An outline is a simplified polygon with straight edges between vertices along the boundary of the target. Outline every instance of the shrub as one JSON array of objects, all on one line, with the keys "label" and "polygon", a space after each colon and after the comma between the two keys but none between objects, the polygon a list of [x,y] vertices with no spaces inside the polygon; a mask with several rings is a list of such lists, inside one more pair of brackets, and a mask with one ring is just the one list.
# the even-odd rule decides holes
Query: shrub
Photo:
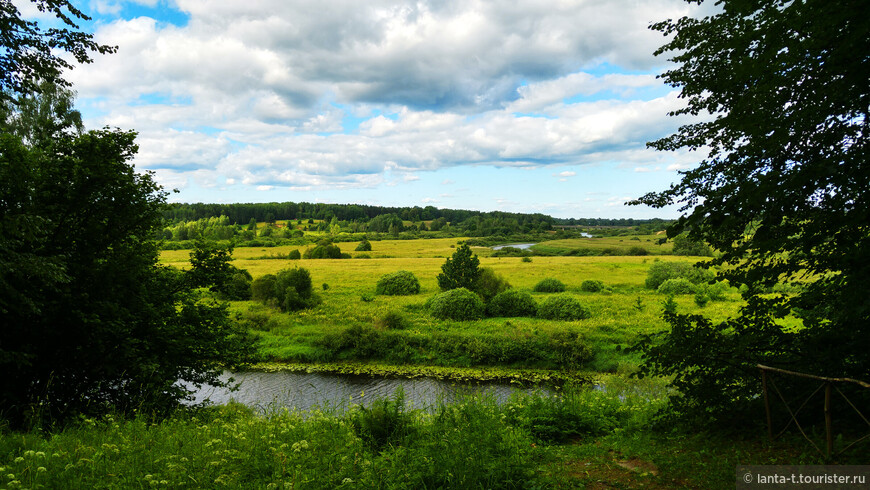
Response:
[{"label": "shrub", "polygon": [[547,278],[542,280],[535,285],[533,289],[535,292],[556,293],[564,292],[566,289],[566,285],[557,279],[551,278]]},{"label": "shrub", "polygon": [[527,263],[531,263],[532,261],[531,257],[525,256],[523,258],[522,256],[521,262]]},{"label": "shrub", "polygon": [[605,289],[603,282],[599,280],[586,280],[581,283],[580,290],[587,292],[599,292]]},{"label": "shrub", "polygon": [[686,234],[681,234],[673,238],[674,245],[672,250],[674,255],[695,256],[712,256],[713,254],[711,247],[702,241],[690,240]]},{"label": "shrub", "polygon": [[724,301],[726,298],[725,294],[726,294],[729,288],[728,283],[719,281],[713,284],[708,284],[704,285],[703,291],[706,296],[712,301]]},{"label": "shrub", "polygon": [[374,327],[384,330],[397,330],[406,329],[412,326],[410,322],[404,315],[397,311],[392,310],[384,313],[374,319]]},{"label": "shrub", "polygon": [[453,254],[451,258],[448,258],[442,266],[442,273],[437,276],[438,285],[444,291],[460,288],[472,289],[480,274],[479,260],[475,254],[474,256],[468,244],[461,244]]},{"label": "shrub", "polygon": [[439,319],[448,319],[461,321],[466,320],[473,320],[482,318],[485,310],[483,302],[479,296],[466,288],[454,289],[435,295],[427,302],[427,306],[433,316]]},{"label": "shrub", "polygon": [[697,292],[694,297],[695,304],[700,307],[706,306],[709,302],[711,298],[707,294],[702,292]]},{"label": "shrub", "polygon": [[715,274],[709,270],[696,267],[684,262],[666,262],[660,261],[655,263],[650,267],[645,284],[648,289],[658,289],[665,280],[672,279],[684,278],[696,284],[710,281],[715,278]]},{"label": "shrub", "polygon": [[363,252],[368,251],[372,251],[372,247],[370,242],[365,238],[364,237],[360,243],[359,243],[355,249],[355,251],[361,251]]},{"label": "shrub", "polygon": [[509,289],[494,296],[488,305],[487,310],[490,316],[499,317],[534,317],[537,313],[537,304],[530,294],[527,292],[514,289]]},{"label": "shrub", "polygon": [[474,285],[473,291],[481,296],[486,303],[498,294],[509,289],[511,287],[505,278],[489,268],[481,268],[478,278]]},{"label": "shrub", "polygon": [[545,300],[538,306],[538,317],[545,319],[554,320],[569,321],[585,319],[591,316],[590,311],[575,298],[567,295],[551,296]]},{"label": "shrub", "polygon": [[219,298],[226,300],[242,301],[251,299],[252,293],[252,277],[246,270],[239,270],[232,275],[228,282],[219,289],[218,294]]},{"label": "shrub", "polygon": [[646,248],[639,246],[633,246],[633,247],[628,248],[627,255],[632,256],[645,256],[649,254],[649,252]]},{"label": "shrub", "polygon": [[297,249],[293,249],[295,250],[290,251],[288,255],[288,259],[291,260],[297,260],[301,259],[301,254],[299,250]]},{"label": "shrub", "polygon": [[683,278],[678,278],[674,279],[669,279],[663,282],[657,289],[658,292],[663,294],[672,295],[695,294],[698,290],[697,286],[687,279]]},{"label": "shrub", "polygon": [[304,258],[309,259],[338,259],[342,258],[342,254],[340,248],[328,240],[322,240],[312,249],[308,249],[305,251]]},{"label": "shrub", "polygon": [[273,306],[278,306],[284,311],[294,311],[315,306],[320,303],[320,299],[313,291],[312,281],[309,272],[304,268],[284,269],[276,275],[267,274],[253,281],[251,287],[253,299]]},{"label": "shrub", "polygon": [[379,279],[376,286],[376,294],[381,295],[412,295],[420,293],[420,285],[418,280],[412,272],[401,270],[393,273],[386,274]]},{"label": "shrub", "polygon": [[275,286],[276,280],[276,276],[272,274],[268,274],[254,279],[251,286],[253,300],[265,303],[269,300],[276,297]]}]

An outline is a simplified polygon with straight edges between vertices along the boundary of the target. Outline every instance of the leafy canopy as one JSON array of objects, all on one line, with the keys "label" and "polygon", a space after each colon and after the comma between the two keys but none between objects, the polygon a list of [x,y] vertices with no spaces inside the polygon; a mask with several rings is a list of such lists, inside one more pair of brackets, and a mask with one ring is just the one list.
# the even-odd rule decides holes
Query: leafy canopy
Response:
[{"label": "leafy canopy", "polygon": [[23,19],[20,12],[11,0],[0,0],[0,75],[0,99],[13,100],[15,94],[31,94],[40,91],[40,81],[46,81],[62,87],[70,86],[61,76],[62,72],[73,68],[73,63],[61,54],[66,51],[77,63],[91,63],[91,53],[96,52],[103,54],[116,52],[117,48],[96,43],[92,34],[81,31],[77,22],[91,19],[67,0],[32,0],[39,11],[54,15],[61,22],[61,27],[43,29],[38,22]]},{"label": "leafy canopy", "polygon": [[[659,207],[679,203],[683,216],[667,232],[671,238],[687,230],[690,240],[709,243],[721,253],[706,264],[723,266],[719,277],[748,286],[747,304],[739,317],[717,326],[700,317],[667,316],[674,330],[657,348],[647,343],[646,371],[677,375],[675,383],[687,396],[687,404],[727,390],[727,401],[706,410],[730,410],[729,404],[750,400],[758,388],[756,361],[820,375],[870,378],[870,227],[870,118],[870,3],[862,0],[756,0],[718,2],[721,12],[701,19],[687,17],[656,23],[652,28],[673,37],[655,54],[671,53],[676,66],[661,76],[680,91],[687,105],[672,115],[702,115],[701,121],[682,126],[677,133],[649,144],[659,150],[690,149],[707,153],[696,168],[683,173],[682,180],[663,192],[650,193],[633,202]],[[791,296],[762,296],[755,293],[779,282],[806,281],[801,293]],[[776,320],[798,310],[803,321],[802,330],[785,330]]]},{"label": "leafy canopy", "polygon": [[[24,140],[15,130],[0,132],[0,325],[0,417],[19,427],[32,416],[59,421],[76,414],[139,409],[156,413],[172,408],[189,395],[188,387],[201,384],[224,385],[219,376],[224,369],[242,365],[253,355],[252,342],[230,319],[226,306],[211,300],[200,287],[220,291],[235,270],[229,263],[231,250],[202,246],[192,253],[192,268],[186,272],[159,265],[156,235],[161,227],[166,194],[148,173],[136,173],[131,161],[137,150],[134,132],[106,129],[79,134],[62,130],[45,139]],[[20,118],[3,120],[4,128],[13,127]]]}]

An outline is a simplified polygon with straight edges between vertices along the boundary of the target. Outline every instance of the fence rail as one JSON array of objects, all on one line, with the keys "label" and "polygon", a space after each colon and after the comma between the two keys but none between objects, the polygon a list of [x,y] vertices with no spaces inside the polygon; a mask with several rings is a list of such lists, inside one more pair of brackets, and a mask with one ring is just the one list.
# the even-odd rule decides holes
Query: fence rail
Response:
[{"label": "fence rail", "polygon": [[[773,440],[781,435],[794,423],[803,436],[820,453],[830,459],[833,452],[833,443],[832,396],[834,389],[870,428],[870,421],[835,384],[847,383],[854,384],[860,387],[870,389],[870,383],[849,378],[840,378],[824,377],[776,368],[760,364],[756,365],[761,371],[762,383],[769,438]],[[803,429],[797,419],[797,415],[816,394],[824,388],[824,408],[826,451],[822,451]],[[810,394],[798,408],[794,411],[773,381],[769,373],[791,376],[815,380],[821,382],[818,388]],[[784,428],[774,437],[768,384],[770,385],[783,403],[791,418]],[[839,451],[835,455],[841,454],[863,440],[870,438],[870,432],[854,441]]]}]

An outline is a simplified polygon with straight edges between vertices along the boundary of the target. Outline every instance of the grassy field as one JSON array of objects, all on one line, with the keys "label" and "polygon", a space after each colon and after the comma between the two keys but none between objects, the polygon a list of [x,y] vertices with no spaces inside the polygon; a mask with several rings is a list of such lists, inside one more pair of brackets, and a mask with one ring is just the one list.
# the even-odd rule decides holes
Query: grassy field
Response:
[{"label": "grassy field", "polygon": [[[373,361],[401,364],[456,366],[504,364],[516,368],[564,368],[538,354],[549,345],[546,341],[566,331],[579,334],[593,354],[576,368],[598,372],[629,372],[635,368],[637,359],[618,351],[618,347],[631,344],[638,334],[647,334],[665,328],[660,318],[665,296],[643,286],[649,268],[656,260],[694,262],[697,258],[662,256],[533,257],[530,262],[517,257],[490,257],[490,248],[473,247],[482,267],[490,268],[518,289],[531,292],[537,303],[545,300],[549,294],[532,292],[532,288],[544,278],[557,278],[567,286],[566,294],[578,299],[592,312],[589,319],[569,322],[527,318],[489,318],[473,321],[456,322],[435,320],[423,306],[428,298],[439,292],[436,278],[446,257],[451,256],[461,239],[373,241],[371,252],[351,252],[352,259],[283,260],[292,249],[303,251],[305,247],[236,248],[234,265],[250,272],[254,278],[296,266],[308,269],[323,303],[314,308],[287,314],[251,301],[232,303],[232,308],[260,338],[260,350],[269,362],[329,362],[339,360]],[[375,296],[375,285],[380,276],[400,270],[411,271],[420,281],[422,293],[411,296]],[[735,314],[741,303],[737,291],[732,289],[723,301],[710,302],[702,308],[695,304],[692,294],[674,297],[680,312],[701,312],[717,320]],[[369,349],[347,349],[339,353],[326,344],[345,338],[352,327],[362,331],[376,345]],[[393,311],[407,320],[408,329],[385,332],[376,327],[379,318]],[[546,243],[548,247],[576,247],[579,242],[610,246],[623,238],[560,240]],[[188,251],[163,251],[161,262],[178,267],[187,266]],[[594,293],[580,291],[582,282],[590,279],[602,281],[607,289]],[[659,247],[651,237],[641,237],[641,241],[627,240],[650,248]],[[445,352],[445,343],[459,343],[465,352]],[[339,243],[343,251],[353,251],[358,243]],[[384,343],[402,344],[401,349],[383,347]],[[485,350],[485,346],[497,346],[498,352]]]}]

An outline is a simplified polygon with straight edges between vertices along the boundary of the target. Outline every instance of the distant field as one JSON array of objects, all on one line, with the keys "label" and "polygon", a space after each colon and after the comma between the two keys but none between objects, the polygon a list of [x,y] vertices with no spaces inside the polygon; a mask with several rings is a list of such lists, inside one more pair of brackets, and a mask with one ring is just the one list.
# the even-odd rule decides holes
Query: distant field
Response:
[{"label": "distant field", "polygon": [[[340,248],[354,257],[366,255],[372,258],[292,260],[270,258],[284,255],[295,249],[304,251],[305,247],[236,248],[234,265],[251,273],[254,278],[298,266],[308,269],[323,303],[315,308],[286,314],[251,301],[233,302],[232,307],[260,338],[260,351],[272,361],[302,362],[346,360],[368,360],[346,352],[338,360],[324,343],[346,334],[350,327],[371,329],[386,312],[397,312],[408,320],[410,327],[402,331],[375,332],[377,342],[406,342],[409,350],[399,360],[378,358],[376,353],[370,360],[437,365],[472,365],[484,358],[489,365],[497,361],[491,355],[471,356],[431,351],[427,342],[447,335],[450,339],[444,341],[464,344],[506,344],[504,355],[495,356],[511,367],[554,367],[545,365],[524,365],[519,354],[509,352],[512,344],[526,349],[541,336],[551,336],[568,331],[579,332],[595,353],[595,358],[584,366],[587,370],[624,373],[633,370],[639,360],[616,349],[628,345],[640,334],[647,334],[666,328],[660,317],[665,296],[643,287],[648,269],[656,260],[694,262],[697,258],[666,256],[533,257],[529,263],[518,257],[489,257],[489,248],[472,248],[480,257],[481,266],[491,268],[506,279],[514,288],[529,291],[543,278],[555,278],[566,284],[568,294],[580,300],[593,313],[590,319],[569,322],[527,318],[490,318],[465,322],[437,321],[423,307],[428,298],[439,292],[436,279],[446,258],[450,256],[461,239],[452,239],[372,241],[372,252],[354,252],[357,243],[339,243]],[[375,286],[380,276],[399,270],[412,271],[420,281],[422,293],[412,296],[374,296]],[[715,320],[733,316],[742,303],[736,290],[731,289],[724,301],[710,302],[703,308],[696,305],[691,294],[674,297],[680,311],[690,313],[701,312]],[[605,247],[614,245],[660,247],[650,243],[655,237],[640,237],[640,241],[623,238],[577,239],[546,242],[549,248]],[[186,267],[190,251],[163,251],[161,262],[178,267]],[[588,279],[603,281],[607,289],[597,293],[582,292],[579,286]],[[549,294],[531,293],[539,304]],[[378,347],[374,346],[365,352],[376,352]]]}]

